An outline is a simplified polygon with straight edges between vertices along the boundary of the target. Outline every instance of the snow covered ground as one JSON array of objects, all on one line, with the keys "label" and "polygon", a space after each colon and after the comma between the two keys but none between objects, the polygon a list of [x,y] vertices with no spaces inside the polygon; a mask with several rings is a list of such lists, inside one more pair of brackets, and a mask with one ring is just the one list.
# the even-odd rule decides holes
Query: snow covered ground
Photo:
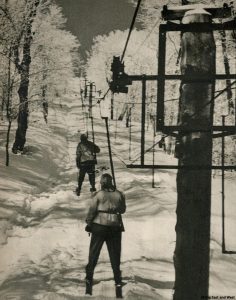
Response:
[{"label": "snow covered ground", "polygon": [[[87,260],[90,236],[84,231],[86,207],[90,196],[88,180],[85,180],[81,196],[77,197],[73,191],[76,187],[77,171],[75,164],[75,151],[80,133],[86,130],[79,101],[75,96],[61,100],[62,104],[54,102],[54,110],[50,112],[48,126],[40,120],[30,124],[27,138],[28,152],[24,155],[11,155],[9,168],[4,166],[4,136],[1,131],[0,154],[1,154],[0,213],[0,299],[37,300],[84,299],[84,270]],[[175,246],[176,200],[176,170],[155,170],[155,188],[152,188],[152,170],[126,169],[124,162],[129,163],[129,147],[128,138],[129,130],[122,121],[117,126],[114,120],[110,127],[117,187],[125,192],[127,200],[127,212],[123,218],[126,230],[123,235],[122,254],[122,267],[125,299],[147,299],[168,300],[172,299],[174,280],[173,254]],[[212,217],[210,295],[236,296],[236,255],[221,254],[221,188],[220,177],[213,178],[212,205]],[[104,246],[95,272],[94,299],[114,299],[115,295],[113,277],[106,248]],[[235,200],[236,186],[234,174],[228,173],[226,183],[226,250],[236,251],[236,204]],[[94,122],[96,143],[100,146],[101,152],[98,156],[98,167],[109,166],[109,161],[104,120],[100,119],[98,109]],[[175,158],[166,154],[157,147],[155,155],[156,162],[165,164],[177,163]],[[132,160],[139,154],[139,137],[134,125],[132,136]],[[147,136],[147,149],[152,143],[152,134],[151,129]],[[101,169],[97,174],[97,189],[99,178],[102,173]],[[151,159],[150,153],[147,159]]]}]

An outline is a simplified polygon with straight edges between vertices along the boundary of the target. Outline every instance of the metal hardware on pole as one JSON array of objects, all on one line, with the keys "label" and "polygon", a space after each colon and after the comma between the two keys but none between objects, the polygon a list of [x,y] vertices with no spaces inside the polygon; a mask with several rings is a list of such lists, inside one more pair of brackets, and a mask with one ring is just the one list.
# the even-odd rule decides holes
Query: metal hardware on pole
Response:
[{"label": "metal hardware on pole", "polygon": [[113,180],[114,186],[116,187],[115,175],[114,170],[112,155],[110,141],[109,129],[108,124],[108,117],[102,117],[105,121],[106,128],[107,134],[108,147],[109,153],[110,163],[111,169]]}]

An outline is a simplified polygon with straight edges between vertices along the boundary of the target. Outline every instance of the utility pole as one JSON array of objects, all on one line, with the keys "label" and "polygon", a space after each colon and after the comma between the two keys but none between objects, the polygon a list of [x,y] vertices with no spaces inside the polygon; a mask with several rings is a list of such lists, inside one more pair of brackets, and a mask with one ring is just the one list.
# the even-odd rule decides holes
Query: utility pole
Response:
[{"label": "utility pole", "polygon": [[85,110],[85,114],[86,120],[85,118],[86,134],[88,138],[88,122],[89,108],[87,112],[87,106],[88,90],[87,79],[85,76],[84,81],[84,100],[82,106],[83,104],[82,108],[84,105]]},{"label": "utility pole", "polygon": [[[222,134],[222,147],[221,158],[222,172],[222,176],[221,180],[222,188],[222,253],[224,253],[226,252],[225,241],[225,183],[224,185],[225,179],[225,172],[224,168],[225,162],[225,137],[223,133]],[[222,115],[222,126],[225,126],[225,115]]]},{"label": "utility pole", "polygon": [[[215,43],[212,31],[205,32],[199,31],[200,32],[183,31],[181,39],[181,73],[183,77],[180,88],[179,125],[182,129],[179,132],[180,150],[179,159],[179,169],[177,175],[177,205],[176,244],[174,256],[175,276],[175,283],[174,300],[198,300],[208,296],[209,278],[210,223],[211,207],[211,181],[212,147],[213,105],[215,82],[213,78],[215,74]],[[206,24],[211,22],[211,14],[202,9],[188,11],[183,18],[182,23],[204,23]],[[209,80],[201,80],[202,76],[207,78],[209,75]]]},{"label": "utility pole", "polygon": [[152,157],[152,162],[153,166],[152,171],[152,188],[155,188],[155,167],[154,169],[155,161],[155,143],[156,131],[156,127],[155,116],[153,119],[153,142]]},{"label": "utility pole", "polygon": [[145,125],[146,107],[146,79],[144,74],[142,77],[142,107],[141,124],[141,164],[144,164],[144,160],[145,146]]},{"label": "utility pole", "polygon": [[108,147],[109,155],[110,163],[111,171],[113,179],[114,186],[116,187],[116,184],[115,175],[113,161],[112,156],[112,152],[110,142],[110,137],[109,130],[108,117],[103,117],[101,118],[105,120],[105,121],[107,136]]},{"label": "utility pole", "polygon": [[12,48],[11,45],[9,51],[8,64],[8,68],[7,73],[8,71],[7,82],[7,97],[6,106],[8,125],[6,141],[6,166],[9,166],[10,155],[9,154],[9,146],[10,134],[12,122],[12,92],[11,73],[11,66],[12,52]]},{"label": "utility pole", "polygon": [[90,87],[89,92],[89,116],[91,119],[92,115],[92,104],[93,90],[93,84],[94,83],[90,82],[89,87]]},{"label": "utility pole", "polygon": [[113,120],[114,110],[114,94],[112,91],[111,96],[111,120]]}]

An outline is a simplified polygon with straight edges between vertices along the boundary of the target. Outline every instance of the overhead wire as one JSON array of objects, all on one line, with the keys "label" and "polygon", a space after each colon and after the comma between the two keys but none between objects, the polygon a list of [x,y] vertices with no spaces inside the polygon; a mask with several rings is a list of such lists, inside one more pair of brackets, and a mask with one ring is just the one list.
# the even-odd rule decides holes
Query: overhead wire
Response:
[{"label": "overhead wire", "polygon": [[123,62],[123,61],[125,54],[128,44],[131,34],[132,31],[134,26],[138,11],[142,0],[138,0],[138,1],[135,11],[131,24],[128,35],[126,42],[121,58],[121,62]]},{"label": "overhead wire", "polygon": [[147,40],[151,35],[153,32],[155,28],[158,24],[160,20],[160,18],[158,18],[151,29],[151,30],[147,35],[143,41],[140,45],[139,47],[133,55],[134,56],[139,52]]},{"label": "overhead wire", "polygon": [[[127,39],[126,40],[125,46],[121,57],[121,61],[122,63],[125,55],[125,54],[128,44],[130,38],[135,22],[138,12],[140,5],[142,0],[138,0],[137,4],[133,17],[130,27]],[[103,98],[103,99],[105,98],[110,90],[110,86],[104,95]]]}]

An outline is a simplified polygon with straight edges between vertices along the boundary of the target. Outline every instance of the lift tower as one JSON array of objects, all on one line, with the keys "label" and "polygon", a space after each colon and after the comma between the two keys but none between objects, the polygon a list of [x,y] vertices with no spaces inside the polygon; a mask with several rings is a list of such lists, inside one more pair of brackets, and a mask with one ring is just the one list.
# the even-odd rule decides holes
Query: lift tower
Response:
[{"label": "lift tower", "polygon": [[[176,273],[174,300],[197,300],[207,298],[209,293],[209,264],[210,240],[211,192],[211,169],[236,169],[235,166],[212,166],[212,142],[214,137],[218,137],[235,134],[236,130],[235,123],[230,125],[213,125],[213,119],[215,95],[215,82],[220,79],[227,82],[226,92],[235,82],[236,74],[216,74],[216,69],[214,31],[233,31],[236,27],[234,8],[225,4],[221,7],[185,5],[171,8],[163,7],[162,16],[166,23],[160,24],[159,31],[158,75],[128,75],[129,80],[142,82],[142,128],[144,128],[145,118],[146,80],[157,80],[157,107],[156,130],[178,138],[178,156],[179,162],[177,166],[171,165],[146,165],[144,157],[145,130],[141,134],[141,164],[137,165],[131,164],[129,168],[149,168],[178,169],[177,178],[177,190],[178,196],[177,203],[176,246],[174,255],[175,275]],[[181,74],[166,74],[165,68],[166,62],[166,32],[181,32]],[[180,80],[179,115],[178,124],[169,126],[165,122],[165,100],[166,80]],[[123,82],[119,82],[120,89]]]}]

